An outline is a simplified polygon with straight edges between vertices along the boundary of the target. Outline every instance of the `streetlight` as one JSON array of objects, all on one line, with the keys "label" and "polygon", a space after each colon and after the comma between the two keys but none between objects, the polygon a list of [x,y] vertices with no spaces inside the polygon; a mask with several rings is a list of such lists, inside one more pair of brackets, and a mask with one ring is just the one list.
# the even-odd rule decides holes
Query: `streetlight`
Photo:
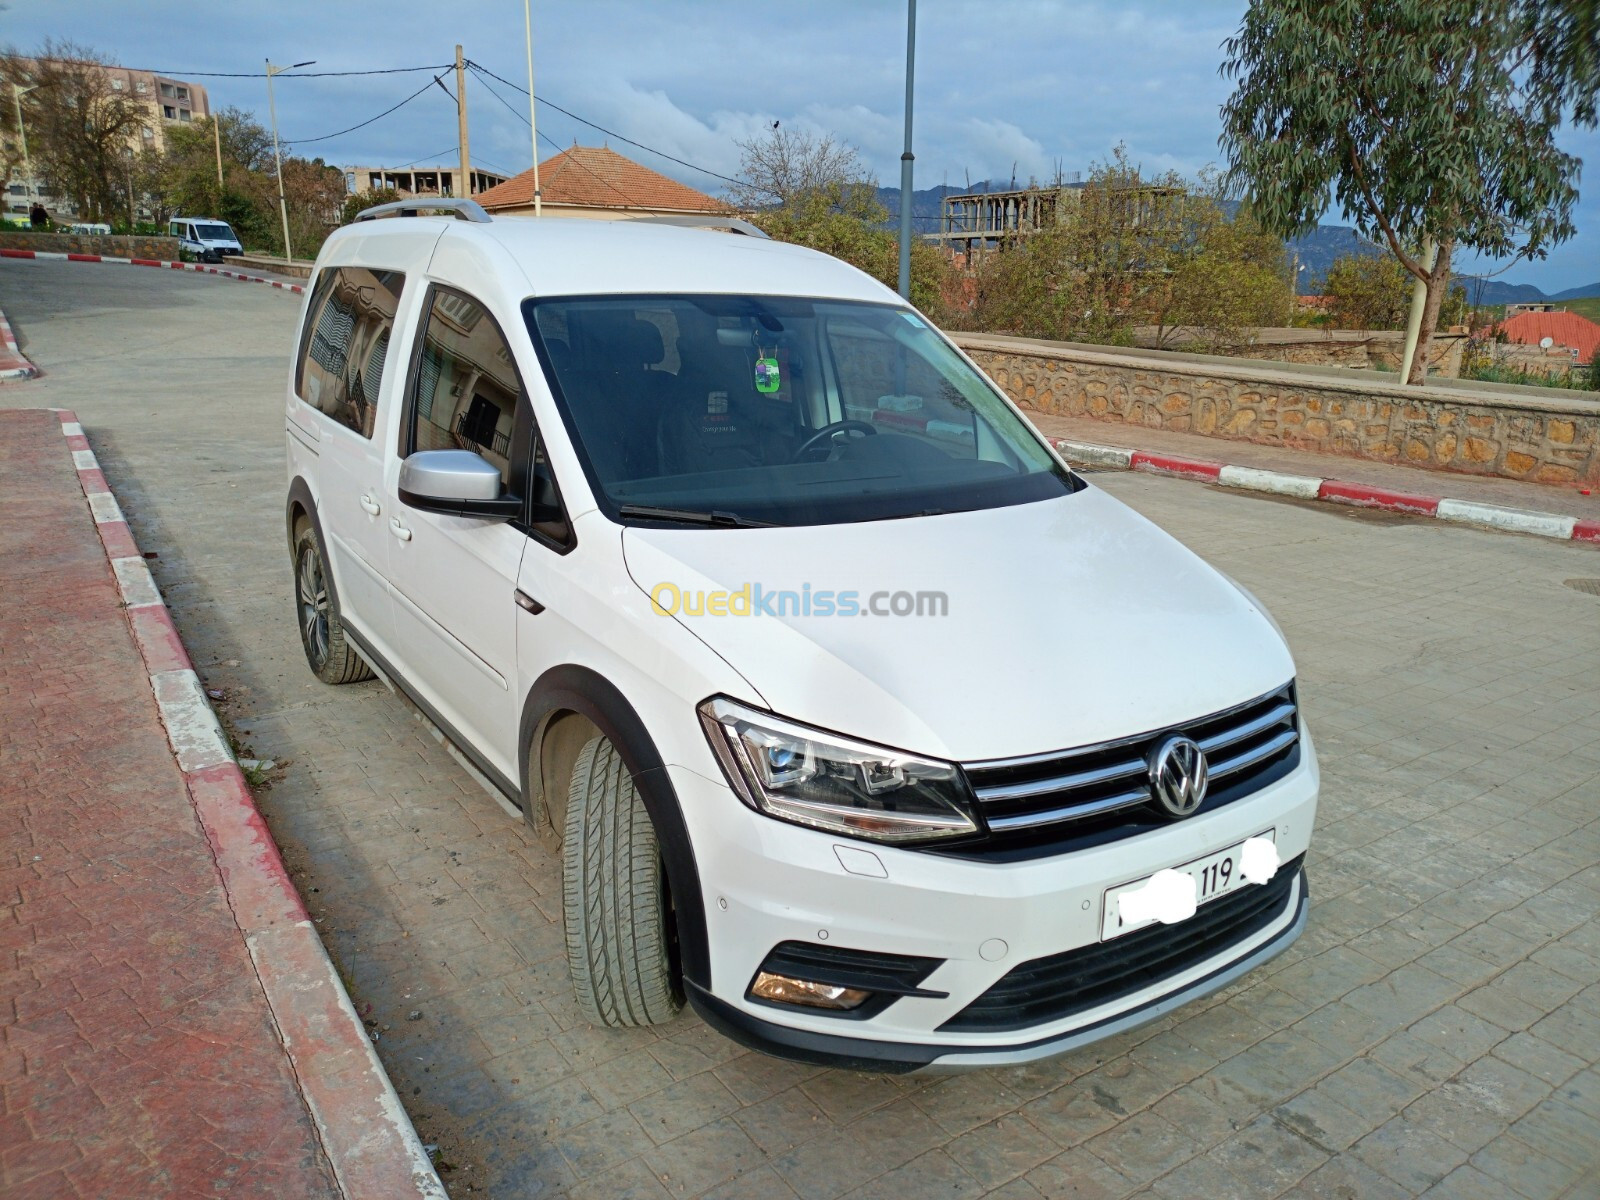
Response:
[{"label": "streetlight", "polygon": [[278,135],[275,112],[275,105],[272,81],[275,75],[314,64],[315,60],[297,63],[286,67],[276,67],[267,59],[266,66],[269,96],[269,111],[271,119],[280,204],[280,210],[285,246],[285,261],[286,269],[292,261],[292,255]]},{"label": "streetlight", "polygon": [[16,117],[22,157],[24,187],[27,195],[31,200],[33,184],[22,114],[21,97],[30,92],[37,89],[39,85],[24,87],[14,82],[13,86]]},{"label": "streetlight", "polygon": [[902,298],[909,300],[911,289],[910,259],[911,255],[913,163],[912,142],[913,90],[916,11],[916,0],[908,0],[906,72],[905,127],[904,149],[901,159],[901,178],[898,289]]}]

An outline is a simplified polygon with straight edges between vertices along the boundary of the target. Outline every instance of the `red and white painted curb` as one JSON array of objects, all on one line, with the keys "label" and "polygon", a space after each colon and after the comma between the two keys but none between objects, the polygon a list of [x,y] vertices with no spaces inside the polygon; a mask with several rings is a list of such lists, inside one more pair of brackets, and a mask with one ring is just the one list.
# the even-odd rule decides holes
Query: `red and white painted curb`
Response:
[{"label": "red and white painted curb", "polygon": [[323,1147],[345,1197],[409,1197],[442,1200],[447,1196],[313,925],[263,821],[156,584],[73,412],[57,410],[78,476],[113,571],[168,739],[214,856],[231,909],[245,941]]},{"label": "red and white painted curb", "polygon": [[222,276],[240,281],[266,284],[273,288],[297,294],[303,293],[304,286],[235,271],[200,264],[138,258],[28,250],[0,249],[0,258],[28,259],[141,266]]},{"label": "red and white painted curb", "polygon": [[22,353],[9,322],[4,313],[0,311],[0,380],[33,378],[41,373]]},{"label": "red and white painted curb", "polygon": [[1469,501],[1407,493],[1359,483],[1285,473],[1135,450],[1081,443],[1059,438],[1047,439],[1069,461],[1091,466],[1140,471],[1216,483],[1236,488],[1408,514],[1485,527],[1600,545],[1600,519],[1582,519],[1568,515],[1517,509]]}]

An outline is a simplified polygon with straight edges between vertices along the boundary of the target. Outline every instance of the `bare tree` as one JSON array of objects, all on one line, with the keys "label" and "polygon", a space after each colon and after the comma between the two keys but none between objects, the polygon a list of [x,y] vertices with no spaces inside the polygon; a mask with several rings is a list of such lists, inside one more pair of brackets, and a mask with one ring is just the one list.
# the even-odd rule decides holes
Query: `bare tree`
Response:
[{"label": "bare tree", "polygon": [[745,209],[787,208],[812,197],[832,192],[844,198],[852,198],[864,190],[875,194],[877,184],[860,158],[857,148],[828,134],[820,135],[775,126],[765,136],[737,142],[741,152],[740,182],[732,192],[733,203]]},{"label": "bare tree", "polygon": [[27,129],[30,157],[39,173],[54,193],[68,197],[81,215],[94,220],[106,220],[118,214],[127,187],[128,157],[137,140],[137,131],[150,116],[134,101],[113,90],[105,69],[110,62],[94,50],[72,43],[47,40],[40,54],[32,60],[9,57],[2,70],[6,80],[34,88],[25,95],[23,118]]}]

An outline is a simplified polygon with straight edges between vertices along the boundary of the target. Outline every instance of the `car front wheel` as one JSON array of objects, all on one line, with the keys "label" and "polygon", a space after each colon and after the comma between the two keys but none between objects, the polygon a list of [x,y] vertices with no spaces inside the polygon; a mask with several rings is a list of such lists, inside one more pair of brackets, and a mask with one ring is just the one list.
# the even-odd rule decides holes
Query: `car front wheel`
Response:
[{"label": "car front wheel", "polygon": [[326,561],[314,528],[307,522],[297,528],[294,541],[294,585],[297,623],[308,664],[318,679],[327,684],[344,684],[373,678],[373,673],[346,638],[336,598],[330,585]]}]

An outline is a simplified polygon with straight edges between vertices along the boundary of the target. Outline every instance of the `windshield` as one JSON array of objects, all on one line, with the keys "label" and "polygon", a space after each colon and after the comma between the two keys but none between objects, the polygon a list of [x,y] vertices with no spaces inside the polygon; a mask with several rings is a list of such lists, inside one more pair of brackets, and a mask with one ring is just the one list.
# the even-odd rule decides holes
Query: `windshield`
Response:
[{"label": "windshield", "polygon": [[746,296],[631,296],[528,300],[524,306],[527,323],[599,504],[614,519],[700,524],[828,524],[997,507],[1058,497],[1079,487],[981,375],[916,313],[892,306],[856,302]]},{"label": "windshield", "polygon": [[196,236],[201,241],[220,241],[235,242],[236,238],[230,227],[223,223],[195,223],[194,228]]}]

